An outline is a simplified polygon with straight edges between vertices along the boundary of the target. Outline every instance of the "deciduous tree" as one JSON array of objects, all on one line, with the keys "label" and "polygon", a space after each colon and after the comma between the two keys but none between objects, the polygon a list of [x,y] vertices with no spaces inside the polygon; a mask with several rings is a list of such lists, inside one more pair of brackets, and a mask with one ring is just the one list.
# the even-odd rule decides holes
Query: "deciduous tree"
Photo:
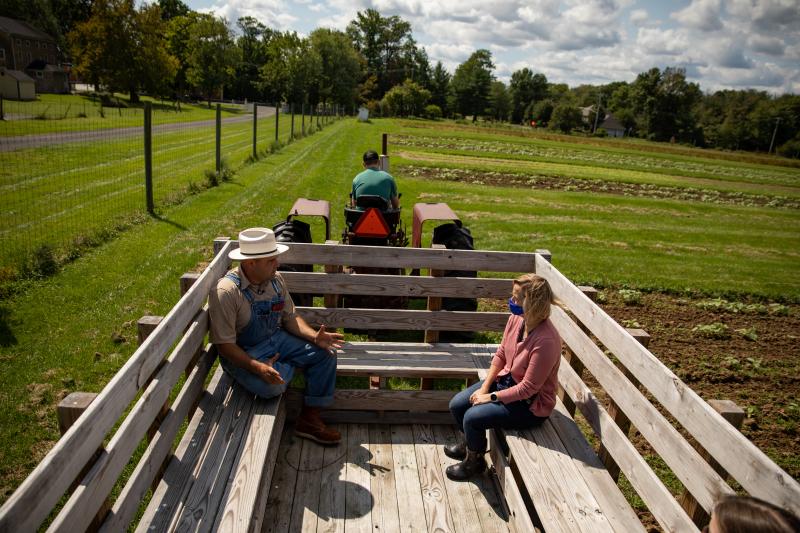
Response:
[{"label": "deciduous tree", "polygon": [[474,123],[479,114],[483,114],[487,108],[493,75],[494,64],[491,59],[491,52],[483,48],[473,53],[465,62],[458,66],[452,80],[452,85],[456,104],[460,113],[464,115],[472,115]]},{"label": "deciduous tree", "polygon": [[224,85],[231,82],[241,59],[241,52],[234,42],[232,34],[225,20],[209,14],[200,14],[189,30],[187,68],[186,75],[188,83],[198,88],[205,95],[210,108],[212,96],[222,97]]},{"label": "deciduous tree", "polygon": [[138,92],[140,88],[155,94],[163,94],[175,74],[178,62],[166,49],[164,38],[165,28],[158,5],[144,5],[137,10],[133,0],[98,0],[93,4],[91,17],[86,21],[78,24],[69,35],[69,39],[76,72],[89,82],[102,85],[112,91],[129,91],[131,102],[138,102]]}]

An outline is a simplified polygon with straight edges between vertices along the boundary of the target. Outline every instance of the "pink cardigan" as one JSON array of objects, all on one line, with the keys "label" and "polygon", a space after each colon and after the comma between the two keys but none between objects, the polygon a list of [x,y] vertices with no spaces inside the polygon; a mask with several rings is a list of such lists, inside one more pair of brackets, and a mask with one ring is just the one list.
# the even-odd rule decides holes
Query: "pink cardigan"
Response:
[{"label": "pink cardigan", "polygon": [[497,392],[497,399],[506,404],[536,396],[530,408],[534,415],[541,417],[548,417],[555,406],[558,382],[558,374],[561,352],[561,338],[549,319],[542,322],[519,343],[517,341],[521,328],[524,332],[524,321],[521,316],[511,315],[507,323],[501,343],[492,360],[492,366],[499,368],[498,379],[510,372],[517,385]]}]

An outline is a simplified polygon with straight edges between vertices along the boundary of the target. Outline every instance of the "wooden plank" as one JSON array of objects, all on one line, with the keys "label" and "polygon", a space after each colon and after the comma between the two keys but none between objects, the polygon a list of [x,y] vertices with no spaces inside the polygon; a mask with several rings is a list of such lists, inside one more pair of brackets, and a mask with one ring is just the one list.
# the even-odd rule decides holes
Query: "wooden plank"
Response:
[{"label": "wooden plank", "polygon": [[[171,408],[127,482],[102,526],[101,531],[110,532],[125,530],[138,511],[138,508],[159,472],[161,466],[171,451],[172,445],[180,428],[203,388],[205,380],[212,365],[216,358],[216,348],[209,344],[176,398]],[[208,387],[213,391],[213,386]]]},{"label": "wooden plank", "polygon": [[137,533],[143,533],[147,531],[166,531],[173,520],[182,507],[190,489],[193,471],[205,447],[205,442],[221,415],[230,390],[232,379],[218,366],[208,387],[210,393],[203,396],[167,468],[161,481],[156,489],[144,514],[137,527]]},{"label": "wooden plank", "polygon": [[[348,245],[286,243],[290,249],[281,257],[281,261],[287,264],[313,264],[355,266],[368,266],[384,268],[417,268],[451,270],[470,270],[500,272],[533,272],[535,265],[535,255],[531,253],[476,250],[437,250],[417,248],[381,247]],[[237,247],[239,241],[233,241]]]},{"label": "wooden plank", "polygon": [[413,425],[414,445],[423,503],[424,511],[429,531],[443,532],[443,533],[456,531],[452,516],[448,507],[446,489],[444,483],[444,474],[441,468],[431,433],[430,426],[420,425]]},{"label": "wooden plank", "polygon": [[259,531],[262,523],[267,496],[285,416],[285,406],[280,396],[268,400],[261,398],[254,399],[253,412],[248,426],[245,430],[244,441],[227,489],[222,501],[225,505],[218,514],[213,531]]},{"label": "wooden plank", "polygon": [[568,316],[562,309],[553,306],[550,319],[558,330],[563,340],[581,360],[614,402],[622,409],[644,437],[703,506],[711,507],[716,498],[724,494],[731,494],[732,491],[724,481],[702,458],[698,453],[641,393]]},{"label": "wooden plank", "polygon": [[[745,417],[745,412],[733,402],[729,400],[709,400],[709,405],[722,415],[726,420],[732,424],[735,428],[740,429]],[[685,488],[679,499],[680,504],[695,524],[699,527],[707,525],[710,519],[709,514],[705,512],[692,495]],[[696,445],[696,447],[703,458],[709,463],[712,468],[724,478],[728,475],[722,468],[710,455],[707,451]]]},{"label": "wooden plank", "polygon": [[369,437],[368,426],[361,424],[349,424],[347,431],[347,458],[345,468],[346,489],[345,494],[345,512],[346,522],[345,527],[347,532],[357,532],[368,533],[372,528],[371,510],[373,501],[370,491],[370,466]]},{"label": "wooden plank", "polygon": [[[339,307],[340,298],[339,293],[326,293],[324,297],[324,307],[333,308]],[[340,275],[344,268],[340,265],[324,265],[325,277],[321,279],[332,279],[328,276],[333,276]],[[307,280],[300,283],[300,290],[310,286],[314,287],[321,292],[325,292],[320,289],[317,289],[316,283],[309,283]],[[338,245],[338,241],[332,240],[326,240],[325,245]],[[295,290],[292,285],[286,277],[284,278],[289,286],[290,291]]]},{"label": "wooden plank", "polygon": [[554,476],[541,454],[538,446],[526,446],[522,443],[518,442],[521,437],[511,431],[506,431],[506,439],[510,452],[510,457],[520,472],[520,482],[524,483],[544,528],[547,533],[580,531],[580,524],[576,522],[564,491],[564,480],[560,474]]},{"label": "wooden plank", "polygon": [[406,330],[444,329],[454,331],[503,331],[508,320],[508,313],[492,312],[442,311],[339,308],[335,309],[308,307],[298,307],[297,311],[306,321],[313,325],[325,324],[327,327],[338,328]]},{"label": "wooden plank", "polygon": [[[454,393],[450,391],[391,390],[349,389],[339,389],[334,392],[334,400],[329,409],[344,410],[378,410],[417,411],[421,410],[432,411],[449,411],[449,402]],[[298,389],[289,389],[285,394],[287,401],[297,403],[302,397],[302,391]]]},{"label": "wooden plank", "polygon": [[369,425],[369,448],[372,458],[370,463],[371,475],[370,491],[374,500],[371,516],[373,531],[380,533],[393,533],[400,530],[400,521],[398,513],[398,498],[395,480],[390,428],[386,425]]},{"label": "wooden plank", "polygon": [[327,410],[322,413],[322,418],[328,423],[337,423],[390,424],[453,424],[453,419],[451,413],[447,412],[432,412],[384,411],[367,411],[353,410],[347,411]]},{"label": "wooden plank", "polygon": [[[344,443],[338,446],[325,447],[323,454],[323,466],[321,476],[318,519],[316,529],[317,533],[340,533],[345,531],[345,468],[347,448]],[[333,424],[332,427],[340,431],[343,443],[348,442],[348,424]]]},{"label": "wooden plank", "polygon": [[230,474],[234,467],[243,439],[244,432],[249,424],[253,406],[253,396],[234,384],[231,389],[229,399],[217,424],[213,429],[204,451],[202,461],[197,465],[193,474],[193,482],[184,506],[177,519],[173,529],[184,531],[193,530],[210,532],[215,522]]},{"label": "wooden plank", "polygon": [[[607,411],[611,417],[625,434],[629,434],[631,423],[624,411],[620,410],[616,404],[611,400],[607,407]],[[598,452],[600,458],[613,480],[618,480],[620,471],[610,454],[605,450],[601,446]],[[645,347],[649,346],[650,336],[644,330],[637,328],[625,328],[628,333]],[[628,369],[623,367],[622,372],[638,390],[641,387],[637,379],[632,375]]]},{"label": "wooden plank", "polygon": [[[550,419],[538,427],[528,430],[515,432],[522,438],[515,439],[509,435],[508,441],[514,458],[518,452],[514,446],[522,445],[528,447],[534,446],[541,456],[554,480],[561,483],[561,489],[568,507],[578,526],[578,531],[600,532],[604,531],[613,532],[614,530],[604,511],[601,507],[568,451],[558,436]],[[534,504],[544,524],[544,512],[534,499]],[[528,478],[523,474],[523,479]]]},{"label": "wooden plank", "polygon": [[559,380],[565,389],[592,428],[598,439],[612,455],[623,473],[652,513],[654,517],[665,531],[675,532],[688,531],[697,531],[697,529],[666,487],[606,411],[571,367],[563,362],[559,367]]},{"label": "wooden plank", "polygon": [[[442,308],[442,297],[438,295],[427,293],[427,305],[426,307],[428,311],[440,311]],[[435,330],[426,330],[424,335],[424,341],[428,343],[436,343],[439,339],[439,332]],[[436,269],[430,269],[429,274],[432,279],[441,278],[444,273],[442,270]],[[421,389],[428,389],[432,388],[432,383],[426,384],[426,380],[423,379],[421,385]],[[447,249],[444,245],[435,244],[430,247],[439,250]],[[457,296],[459,293],[457,287],[453,287],[456,291],[452,294],[448,294],[448,296]],[[415,280],[420,278],[411,278]]]},{"label": "wooden plank", "polygon": [[302,446],[295,487],[289,531],[316,531],[320,500],[320,490],[322,475],[324,448],[318,444],[305,440]]},{"label": "wooden plank", "polygon": [[604,514],[615,531],[624,532],[645,531],[636,514],[619,489],[614,479],[605,471],[603,463],[591,447],[561,401],[559,401],[549,419],[554,430],[565,447],[577,470],[583,478]]},{"label": "wooden plank", "polygon": [[50,526],[52,531],[65,530],[86,529],[112,489],[131,456],[168,399],[173,386],[186,367],[188,362],[200,347],[208,329],[208,311],[204,308],[195,318],[189,329],[146,389],[80,485],[76,489]]},{"label": "wooden plank", "polygon": [[270,485],[266,509],[266,515],[261,532],[266,533],[284,533],[289,531],[290,522],[297,476],[297,467],[299,463],[304,439],[294,437],[292,428],[286,427],[282,435],[279,448],[280,448]]},{"label": "wooden plank", "polygon": [[0,530],[34,530],[42,523],[86,463],[101,445],[107,433],[111,430],[176,338],[180,336],[205,299],[211,286],[225,273],[227,245],[203,273],[198,281],[169,313],[156,329],[114,376],[76,423],[56,444],[0,509]]},{"label": "wooden plank", "polygon": [[526,533],[540,530],[535,528],[516,480],[508,462],[502,451],[502,446],[495,431],[493,430],[488,432],[490,437],[490,451],[489,455],[494,466],[500,488],[503,493],[508,511],[508,522],[512,530],[518,533]]},{"label": "wooden plank", "polygon": [[434,531],[432,527],[428,528],[426,524],[426,514],[419,511],[424,507],[421,490],[420,472],[417,464],[412,427],[405,425],[392,425],[391,430],[393,460],[398,499],[398,511],[400,523],[400,531],[405,532]]},{"label": "wooden plank", "polygon": [[[441,448],[446,444],[455,443],[457,438],[453,427],[439,427],[419,425],[415,427],[428,428],[430,434],[421,433],[417,438],[417,447],[422,442],[430,446],[435,450],[439,468],[442,474],[442,478],[445,486],[447,501],[453,521],[455,531],[471,532],[494,531],[493,524],[490,518],[493,511],[482,495],[476,501],[473,497],[471,488],[477,488],[478,475],[466,482],[451,481],[445,474],[445,469],[449,466],[460,462],[446,456]],[[480,514],[478,510],[478,503],[480,503]]]},{"label": "wooden plank", "polygon": [[[619,325],[600,308],[593,304],[555,268],[542,259],[536,258],[536,272],[547,279],[556,294],[605,346],[609,348],[614,354],[687,431],[750,493],[800,515],[800,484],[777,465],[763,452],[731,425],[642,345],[637,342]],[[697,498],[705,510],[709,510],[712,503],[705,498]],[[632,419],[631,413],[626,410],[626,414]]]},{"label": "wooden plank", "polygon": [[[566,347],[563,353],[564,357],[576,372],[579,377],[581,377],[584,368],[583,364],[579,358],[574,357],[570,349]],[[558,391],[558,396],[563,402],[570,416],[574,416],[575,412],[575,406],[571,399],[564,392],[559,384]],[[597,290],[592,287],[584,286],[578,286],[579,290],[593,302],[595,302],[597,297]],[[588,332],[585,326],[581,326],[583,331]]]},{"label": "wooden plank", "polygon": [[305,292],[312,286],[315,293],[325,295],[346,294],[388,296],[431,297],[498,298],[507,297],[512,287],[512,279],[444,277],[359,274],[334,273],[280,272],[291,292]]}]

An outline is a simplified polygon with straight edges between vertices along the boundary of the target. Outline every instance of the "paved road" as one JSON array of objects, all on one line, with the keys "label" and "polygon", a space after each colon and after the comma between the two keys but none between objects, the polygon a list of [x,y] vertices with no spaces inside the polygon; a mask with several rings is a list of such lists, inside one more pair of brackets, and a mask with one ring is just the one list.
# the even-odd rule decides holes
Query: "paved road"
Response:
[{"label": "paved road", "polygon": [[[0,136],[0,152],[5,152],[73,142],[83,142],[104,139],[120,139],[125,137],[142,136],[143,130],[142,126],[132,126],[134,127],[99,129],[68,132],[63,132],[7,137]],[[201,121],[171,123],[152,126],[153,133],[161,133],[190,128],[214,127],[215,119]],[[226,124],[253,121],[249,114],[242,116],[223,118],[221,123]],[[275,107],[258,106],[258,118],[266,118],[275,114]]]}]

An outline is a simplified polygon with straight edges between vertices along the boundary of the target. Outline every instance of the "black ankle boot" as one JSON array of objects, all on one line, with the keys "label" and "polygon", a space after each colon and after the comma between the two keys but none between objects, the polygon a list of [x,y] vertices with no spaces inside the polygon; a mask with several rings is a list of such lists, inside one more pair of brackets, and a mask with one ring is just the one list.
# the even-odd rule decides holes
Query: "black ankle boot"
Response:
[{"label": "black ankle boot", "polygon": [[447,457],[454,459],[461,460],[465,459],[467,452],[466,440],[462,436],[458,442],[454,444],[444,445],[444,452]]},{"label": "black ankle boot", "polygon": [[484,457],[485,452],[474,452],[468,449],[466,457],[462,462],[447,467],[446,474],[451,480],[460,481],[465,480],[475,475],[483,473],[487,468],[487,464]]}]

